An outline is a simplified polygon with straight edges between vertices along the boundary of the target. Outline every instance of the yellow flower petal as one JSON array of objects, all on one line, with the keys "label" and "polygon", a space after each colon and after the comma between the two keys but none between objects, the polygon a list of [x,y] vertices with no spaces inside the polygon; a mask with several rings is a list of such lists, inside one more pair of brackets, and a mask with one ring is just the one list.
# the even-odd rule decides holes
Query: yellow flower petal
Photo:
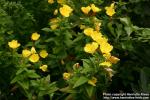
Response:
[{"label": "yellow flower petal", "polygon": [[54,15],[57,15],[58,13],[58,9],[55,9],[54,11]]},{"label": "yellow flower petal", "polygon": [[101,11],[101,9],[97,7],[93,4],[91,4],[91,7],[92,11],[96,13],[97,12]]},{"label": "yellow flower petal", "polygon": [[31,51],[26,49],[22,51],[22,56],[25,57],[29,57],[31,55]]},{"label": "yellow flower petal", "polygon": [[46,69],[49,67],[47,65],[43,65],[39,67],[41,68],[40,69],[44,72],[45,72],[49,69]]},{"label": "yellow flower petal", "polygon": [[63,77],[66,81],[67,80],[71,77],[71,74],[66,72],[64,74],[63,72]]},{"label": "yellow flower petal", "polygon": [[59,10],[62,16],[67,17],[69,17],[71,13],[73,10],[70,6],[66,5],[62,5],[64,6],[59,9]]},{"label": "yellow flower petal", "polygon": [[111,63],[116,64],[120,59],[114,56],[112,56],[108,59]]},{"label": "yellow flower petal", "polygon": [[35,47],[32,47],[31,50],[31,54],[35,54],[36,52]]},{"label": "yellow flower petal", "polygon": [[106,55],[104,52],[103,57],[104,55],[105,59],[109,59],[111,57],[111,53],[107,53]]},{"label": "yellow flower petal", "polygon": [[29,57],[29,61],[34,62],[32,63],[38,62],[40,57],[39,56],[38,54],[33,54]]},{"label": "yellow flower petal", "polygon": [[53,4],[54,2],[54,0],[48,0],[49,5],[50,4]]},{"label": "yellow flower petal", "polygon": [[99,64],[102,66],[107,66],[108,67],[112,66],[111,62],[108,62],[106,61]]},{"label": "yellow flower petal", "polygon": [[91,8],[92,7],[89,6],[85,7],[81,7],[81,11],[85,14],[88,14],[90,12]]},{"label": "yellow flower petal", "polygon": [[91,42],[93,43],[89,43],[85,45],[84,50],[85,52],[93,54],[96,50],[98,48],[98,44],[95,42]]},{"label": "yellow flower petal", "polygon": [[50,24],[51,24],[50,28],[53,30],[54,30],[59,26],[58,21],[59,23],[59,19],[57,18],[54,18],[50,19]]},{"label": "yellow flower petal", "polygon": [[61,4],[65,3],[65,0],[57,0],[57,3]]},{"label": "yellow flower petal", "polygon": [[40,33],[39,35],[36,31],[35,33],[32,33],[31,39],[34,40],[34,41],[39,39],[40,35]]},{"label": "yellow flower petal", "polygon": [[112,16],[116,13],[115,10],[114,3],[112,3],[109,7],[105,7],[106,13],[108,16]]},{"label": "yellow flower petal", "polygon": [[20,42],[19,44],[17,40],[13,40],[10,42],[8,42],[9,47],[13,49],[15,49],[19,47],[20,46]]},{"label": "yellow flower petal", "polygon": [[105,54],[107,54],[111,52],[113,48],[113,46],[106,42],[107,43],[103,42],[105,43],[101,43],[100,48],[101,52]]},{"label": "yellow flower petal", "polygon": [[42,50],[40,53],[40,55],[42,58],[46,58],[48,55],[47,51],[46,50]]},{"label": "yellow flower petal", "polygon": [[51,19],[50,20],[50,24],[55,24],[59,22],[59,19],[57,18],[53,18]]},{"label": "yellow flower petal", "polygon": [[96,86],[97,80],[97,78],[93,77],[91,77],[93,78],[89,80],[88,83],[89,84],[93,86]]},{"label": "yellow flower petal", "polygon": [[87,28],[85,29],[84,30],[84,34],[88,36],[91,36],[89,35],[93,34],[94,30],[93,28]]},{"label": "yellow flower petal", "polygon": [[57,29],[58,25],[59,24],[53,24],[55,25],[51,25],[50,28],[53,30]]},{"label": "yellow flower petal", "polygon": [[102,35],[101,33],[97,31],[93,31],[92,35],[91,33],[90,35],[93,40],[100,44],[101,42],[102,40],[103,42],[102,38],[103,40]]}]

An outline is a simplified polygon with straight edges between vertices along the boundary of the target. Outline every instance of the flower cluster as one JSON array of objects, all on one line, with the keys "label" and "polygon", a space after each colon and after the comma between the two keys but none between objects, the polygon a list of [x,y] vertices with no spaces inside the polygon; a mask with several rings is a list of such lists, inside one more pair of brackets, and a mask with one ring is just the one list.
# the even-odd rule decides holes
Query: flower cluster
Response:
[{"label": "flower cluster", "polygon": [[82,7],[81,6],[81,10],[84,14],[88,14],[91,10],[95,13],[99,12],[100,11],[102,10],[94,5],[96,4],[91,4],[90,6]]},{"label": "flower cluster", "polygon": [[[93,54],[97,51],[100,51],[104,57],[106,61],[102,62],[98,65],[103,66],[104,66],[108,67],[113,66],[111,65],[117,63],[120,59],[114,56],[111,56],[111,51],[113,50],[113,46],[112,45],[108,43],[108,39],[102,35],[103,34],[99,31],[97,31],[90,27],[88,27],[84,29],[83,33],[88,36],[92,38],[93,42],[91,43],[87,43],[84,48],[84,51],[88,53]],[[92,82],[93,81],[90,81],[90,85]],[[108,71],[107,69],[106,71]],[[112,74],[111,75],[112,77]]]},{"label": "flower cluster", "polygon": [[108,39],[102,35],[102,33],[97,31],[92,28],[88,28],[90,27],[84,29],[84,34],[91,37],[94,41],[94,42],[86,44],[84,48],[84,50],[85,52],[93,54],[98,48],[99,46],[99,51],[101,51],[101,52],[106,59],[108,60],[107,63],[103,63],[99,65],[103,65],[110,66],[110,64],[107,64],[111,62],[112,63],[118,63],[116,62],[120,60],[116,57],[110,55],[112,54],[110,53],[113,49],[113,46],[108,43]]},{"label": "flower cluster", "polygon": [[[90,16],[94,20],[92,20],[94,27],[88,26],[83,23],[82,24],[80,27],[82,29],[84,29],[83,33],[87,36],[91,37],[92,41],[93,40],[91,43],[87,43],[84,48],[84,51],[88,53],[93,54],[96,52],[101,52],[101,53],[105,59],[105,61],[100,63],[99,65],[102,66],[107,66],[104,68],[110,68],[111,66],[119,61],[119,58],[116,57],[111,55],[111,51],[113,50],[113,46],[112,45],[108,43],[108,39],[104,36],[103,35],[100,30],[101,25],[101,21],[97,18],[94,16]],[[65,18],[68,18],[73,12],[73,8],[66,3],[66,0],[57,0],[57,3],[60,4],[59,8],[54,10],[54,15],[57,15],[59,11],[59,13]],[[91,13],[94,15],[102,10],[102,9],[97,6],[93,3],[86,6],[80,8],[83,14],[87,15]],[[54,30],[58,28],[59,26],[59,22],[60,22],[59,18],[52,18],[50,21],[50,25],[51,30]],[[110,6],[111,7],[105,7],[106,13],[108,16],[112,17],[115,13],[115,6],[113,2]],[[88,84],[91,84],[92,86],[96,86],[97,78],[93,76],[91,77],[93,78],[89,79]],[[63,78],[66,80],[70,79],[71,74],[66,72],[63,74]],[[53,4],[54,2],[54,0],[48,0],[49,4]],[[109,71],[109,73],[111,72],[113,71]]]},{"label": "flower cluster", "polygon": [[51,19],[50,20],[50,26],[51,30],[54,30],[58,28],[59,26],[59,24],[58,24],[60,20],[57,18],[53,18]]},{"label": "flower cluster", "polygon": [[[28,49],[27,48],[22,50],[22,57],[24,58],[28,58],[29,61],[33,63],[35,63],[39,61],[40,60],[40,56],[41,58],[45,58],[49,55],[48,54],[46,50],[42,50],[38,53],[40,54],[38,54],[34,46],[32,46],[30,50]],[[20,46],[20,42],[19,44],[17,40],[13,40],[10,42],[8,42],[9,47],[15,49],[19,47]],[[40,37],[40,33],[39,35],[36,31],[35,33],[32,33],[31,38],[31,40],[35,41],[39,39]],[[45,72],[46,70],[47,72],[47,67],[49,66],[46,65],[42,65],[40,68],[41,70]]]},{"label": "flower cluster", "polygon": [[[34,63],[38,62],[40,58],[41,57],[41,58],[45,58],[49,55],[48,54],[46,50],[41,50],[39,54],[38,55],[35,49],[35,47],[32,47],[31,50],[25,49],[22,51],[22,56],[26,58],[29,57],[29,61],[33,62]],[[40,57],[39,56],[40,54]]]},{"label": "flower cluster", "polygon": [[[100,33],[100,28],[98,28],[102,25],[100,24],[102,23],[98,22],[96,23],[94,28],[85,26],[81,29],[84,29],[83,33],[87,36],[91,37],[93,41],[94,42],[88,43],[86,44],[84,48],[84,51],[88,53],[93,54],[97,51],[101,52],[101,53],[105,59],[105,61],[100,63],[99,65],[101,66],[105,66],[105,70],[108,72],[110,77],[114,76],[113,75],[113,71],[114,72],[110,67],[113,65],[111,64],[116,64],[120,59],[114,56],[111,56],[111,51],[113,50],[113,46],[112,45],[108,43],[108,39],[102,35],[101,31]],[[98,12],[102,10],[98,8],[93,4],[91,6],[83,7],[81,9],[84,14],[88,14],[90,12],[91,8],[93,12]],[[112,16],[115,14],[114,3],[113,3],[109,6],[111,7],[105,7],[106,13],[107,15],[111,17]],[[92,77],[92,79],[88,81],[88,83],[94,86],[97,81],[98,80],[94,77]],[[97,10],[93,10],[94,8]],[[98,18],[93,18],[96,19]]]}]

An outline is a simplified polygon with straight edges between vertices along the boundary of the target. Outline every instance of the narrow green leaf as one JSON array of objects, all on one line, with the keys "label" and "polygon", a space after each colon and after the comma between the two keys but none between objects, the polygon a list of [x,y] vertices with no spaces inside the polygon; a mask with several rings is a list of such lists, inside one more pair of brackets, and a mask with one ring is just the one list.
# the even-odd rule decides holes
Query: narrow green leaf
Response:
[{"label": "narrow green leaf", "polygon": [[125,17],[124,18],[120,18],[120,21],[127,26],[130,26],[131,24],[131,22],[129,18]]},{"label": "narrow green leaf", "polygon": [[40,29],[46,32],[51,32],[51,29],[49,28],[42,28],[44,29]]},{"label": "narrow green leaf", "polygon": [[18,75],[23,72],[26,68],[20,68],[16,73],[16,75]]},{"label": "narrow green leaf", "polygon": [[94,88],[96,87],[90,86],[86,86],[85,89],[86,87],[86,91],[89,97],[91,98],[94,93]]},{"label": "narrow green leaf", "polygon": [[36,73],[34,70],[28,70],[26,74],[29,78],[39,78],[41,77],[37,74]]},{"label": "narrow green leaf", "polygon": [[88,78],[87,78],[83,76],[79,78],[74,85],[73,88],[79,87],[80,86],[88,81]]}]

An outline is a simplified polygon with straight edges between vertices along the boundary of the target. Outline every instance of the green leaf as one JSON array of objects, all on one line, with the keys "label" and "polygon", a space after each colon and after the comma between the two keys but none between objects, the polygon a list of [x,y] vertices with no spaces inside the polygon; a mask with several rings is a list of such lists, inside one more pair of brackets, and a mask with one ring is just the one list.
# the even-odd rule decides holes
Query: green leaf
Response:
[{"label": "green leaf", "polygon": [[128,35],[129,37],[130,35],[133,31],[132,27],[126,26],[124,28]]},{"label": "green leaf", "polygon": [[147,85],[147,79],[144,71],[142,69],[141,71],[140,77],[141,81],[141,85],[142,91],[147,92],[147,88],[148,90]]},{"label": "green leaf", "polygon": [[39,78],[41,77],[37,74],[36,74],[34,70],[28,70],[26,74],[29,78]]},{"label": "green leaf", "polygon": [[78,87],[87,82],[89,79],[83,76],[81,76],[76,82],[73,87],[74,88]]},{"label": "green leaf", "polygon": [[25,77],[24,74],[20,74],[22,75],[16,75],[18,76],[14,77],[10,83],[12,84],[18,81],[23,80],[24,80]]},{"label": "green leaf", "polygon": [[50,94],[58,90],[59,88],[55,86],[55,88],[53,85],[52,89],[51,87],[49,91],[48,92],[47,90],[48,94]]},{"label": "green leaf", "polygon": [[129,18],[127,17],[123,17],[125,18],[120,18],[120,21],[127,26],[130,26],[131,24],[131,22]]},{"label": "green leaf", "polygon": [[109,22],[107,25],[108,28],[112,35],[115,36],[115,34],[112,22]]},{"label": "green leaf", "polygon": [[143,35],[146,36],[150,36],[150,28],[145,28],[142,32]]},{"label": "green leaf", "polygon": [[18,75],[27,69],[25,68],[20,68],[16,73],[16,75]]},{"label": "green leaf", "polygon": [[39,85],[37,80],[32,80],[30,81],[31,85],[31,86],[38,87],[38,85]]},{"label": "green leaf", "polygon": [[67,87],[59,89],[61,92],[68,93],[77,93],[77,91],[68,86]]},{"label": "green leaf", "polygon": [[25,89],[29,89],[29,81],[27,80],[22,81],[20,82],[19,80],[18,84],[22,86],[21,87]]},{"label": "green leaf", "polygon": [[48,83],[50,82],[50,76],[49,74],[46,78],[45,76],[45,82]]},{"label": "green leaf", "polygon": [[82,59],[83,61],[83,65],[84,67],[88,67],[89,69],[90,65],[90,60],[88,59]]},{"label": "green leaf", "polygon": [[90,63],[92,62],[88,59],[83,59],[83,68],[82,73],[86,73],[91,72],[92,68],[91,66],[94,66]]},{"label": "green leaf", "polygon": [[40,92],[39,92],[38,96],[42,96],[46,94],[50,94],[53,93],[59,89],[56,85],[56,82],[54,82],[50,84],[44,84],[46,85],[40,88]]},{"label": "green leaf", "polygon": [[40,29],[46,32],[51,32],[51,29],[49,28],[42,28],[44,29]]},{"label": "green leaf", "polygon": [[94,93],[94,88],[96,87],[90,86],[86,86],[85,88],[87,93],[90,98],[91,98]]}]

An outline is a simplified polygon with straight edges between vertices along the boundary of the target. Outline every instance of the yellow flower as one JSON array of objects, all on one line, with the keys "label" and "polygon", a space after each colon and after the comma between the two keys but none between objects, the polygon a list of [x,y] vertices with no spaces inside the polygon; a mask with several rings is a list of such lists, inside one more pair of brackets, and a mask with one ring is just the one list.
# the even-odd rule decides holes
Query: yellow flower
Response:
[{"label": "yellow flower", "polygon": [[9,47],[13,49],[15,49],[19,47],[20,46],[20,42],[19,44],[17,40],[13,40],[10,42],[8,42]]},{"label": "yellow flower", "polygon": [[66,72],[64,74],[63,72],[63,77],[66,81],[67,80],[71,77],[71,74]]},{"label": "yellow flower", "polygon": [[84,50],[85,52],[93,54],[96,50],[98,48],[98,44],[95,42],[91,42],[93,43],[89,43],[85,45]]},{"label": "yellow flower", "polygon": [[34,62],[32,63],[38,62],[40,57],[39,56],[38,54],[33,54],[29,57],[29,61]]},{"label": "yellow flower", "polygon": [[31,55],[31,51],[26,49],[22,51],[23,58],[24,57],[29,57]]},{"label": "yellow flower", "polygon": [[52,18],[51,20],[50,18],[50,23],[53,24],[60,22],[59,21],[59,19],[57,18]]},{"label": "yellow flower", "polygon": [[101,9],[97,7],[93,4],[91,4],[91,8],[94,13],[101,11]]},{"label": "yellow flower", "polygon": [[34,40],[34,41],[39,39],[40,35],[40,33],[39,35],[36,31],[35,33],[32,33],[31,39]]},{"label": "yellow flower", "polygon": [[32,47],[31,50],[31,54],[35,54],[36,52],[35,47]]},{"label": "yellow flower", "polygon": [[49,67],[47,65],[43,65],[39,67],[41,68],[40,69],[44,72],[45,72],[49,69],[46,69]]},{"label": "yellow flower", "polygon": [[59,10],[62,16],[67,17],[69,17],[71,13],[73,10],[70,6],[64,4],[63,7],[62,6]]},{"label": "yellow flower", "polygon": [[120,59],[114,56],[109,57],[108,59],[111,63],[116,64]]},{"label": "yellow flower", "polygon": [[112,66],[111,62],[106,61],[99,64],[102,66],[106,66],[108,67]]},{"label": "yellow flower", "polygon": [[84,34],[88,36],[91,36],[89,35],[93,34],[94,29],[92,28],[87,28],[85,29],[84,30]]},{"label": "yellow flower", "polygon": [[91,8],[92,7],[89,6],[85,7],[81,7],[81,11],[85,14],[88,14],[90,12]]},{"label": "yellow flower", "polygon": [[111,52],[113,48],[113,46],[106,42],[107,43],[103,42],[105,43],[101,43],[100,48],[101,52],[107,54]]},{"label": "yellow flower", "polygon": [[59,24],[53,24],[55,25],[51,25],[50,28],[53,30],[57,29],[58,25]]},{"label": "yellow flower", "polygon": [[102,40],[102,34],[101,33],[97,31],[93,31],[92,35],[91,33],[90,35],[92,39],[98,43],[100,43]]},{"label": "yellow flower", "polygon": [[97,41],[100,45],[109,44],[107,43],[108,39],[104,37],[101,38],[101,39]]},{"label": "yellow flower", "polygon": [[58,9],[55,9],[54,11],[54,15],[57,15],[58,13]]},{"label": "yellow flower", "polygon": [[54,0],[48,0],[48,3],[53,4],[54,2]]},{"label": "yellow flower", "polygon": [[57,3],[61,4],[66,2],[64,1],[66,0],[57,0]]},{"label": "yellow flower", "polygon": [[51,18],[53,19],[50,19],[50,22],[51,26],[50,26],[52,30],[54,30],[59,26],[58,21],[59,23],[59,19],[55,18]]},{"label": "yellow flower", "polygon": [[112,16],[116,13],[115,10],[114,3],[112,3],[109,7],[105,7],[106,13],[107,15]]},{"label": "yellow flower", "polygon": [[104,53],[103,56],[104,57],[106,58],[104,59],[109,59],[111,57],[111,53],[106,53],[108,54]]},{"label": "yellow flower", "polygon": [[89,84],[93,86],[96,86],[97,80],[97,78],[93,77],[91,77],[93,78],[89,80],[88,83]]},{"label": "yellow flower", "polygon": [[42,58],[46,58],[48,55],[47,51],[46,50],[42,50],[40,53],[40,55]]}]

